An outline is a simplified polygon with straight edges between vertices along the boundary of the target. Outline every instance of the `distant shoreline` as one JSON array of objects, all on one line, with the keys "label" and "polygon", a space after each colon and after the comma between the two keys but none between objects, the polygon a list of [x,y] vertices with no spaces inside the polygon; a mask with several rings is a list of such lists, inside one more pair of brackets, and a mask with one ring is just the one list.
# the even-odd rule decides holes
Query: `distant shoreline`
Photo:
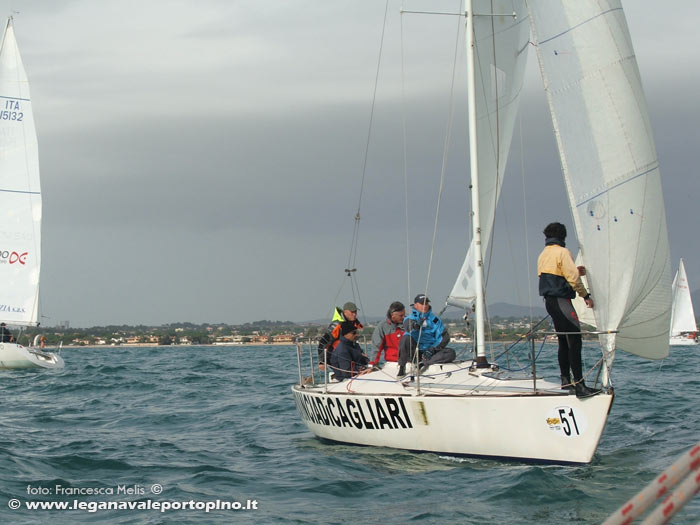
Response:
[{"label": "distant shoreline", "polygon": [[[107,344],[99,345],[62,345],[62,348],[114,348],[127,347],[131,348],[135,347],[154,348],[161,347],[165,348],[170,347],[234,347],[261,346],[294,346],[297,344],[307,345],[307,342],[303,343],[269,342],[271,343],[248,342],[250,343],[219,343],[197,344],[178,344],[162,345],[151,343],[127,343],[116,345]],[[47,348],[44,350],[51,351],[56,351],[55,347]]]}]

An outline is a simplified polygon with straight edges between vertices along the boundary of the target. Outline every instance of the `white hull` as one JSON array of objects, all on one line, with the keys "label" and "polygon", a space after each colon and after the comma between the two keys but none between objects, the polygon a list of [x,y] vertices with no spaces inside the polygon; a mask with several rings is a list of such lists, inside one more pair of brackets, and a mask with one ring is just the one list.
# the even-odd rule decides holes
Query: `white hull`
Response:
[{"label": "white hull", "polygon": [[469,369],[469,363],[434,365],[421,378],[421,391],[419,395],[415,380],[395,381],[396,363],[389,363],[383,370],[364,375],[349,381],[292,387],[298,410],[310,431],[317,437],[343,443],[378,446],[455,455],[479,456],[563,463],[586,463],[591,461],[603,431],[614,396],[612,390],[582,400],[560,389],[560,385],[539,380],[535,392],[532,379],[507,379],[499,371]]},{"label": "white hull", "polygon": [[698,341],[694,337],[690,337],[685,335],[671,335],[669,342],[670,346],[691,346],[698,345]]},{"label": "white hull", "polygon": [[64,361],[61,356],[55,353],[43,351],[37,349],[24,347],[14,343],[0,343],[0,369],[40,368],[54,368],[59,369],[65,366]]}]

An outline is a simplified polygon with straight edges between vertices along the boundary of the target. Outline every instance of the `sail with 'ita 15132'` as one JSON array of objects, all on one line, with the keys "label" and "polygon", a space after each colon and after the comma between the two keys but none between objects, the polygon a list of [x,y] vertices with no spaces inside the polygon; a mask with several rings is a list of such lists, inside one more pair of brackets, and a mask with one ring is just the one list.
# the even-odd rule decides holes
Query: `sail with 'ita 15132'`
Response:
[{"label": "sail with 'ita 15132'", "polygon": [[[3,242],[0,258],[0,320],[8,325],[21,326],[37,326],[39,317],[39,285],[40,281],[42,201],[39,174],[39,155],[28,80],[16,41],[11,17],[5,28],[0,49],[0,230]],[[14,341],[0,341],[0,368],[60,368],[64,366],[63,360],[58,354],[39,348],[27,348]]]}]

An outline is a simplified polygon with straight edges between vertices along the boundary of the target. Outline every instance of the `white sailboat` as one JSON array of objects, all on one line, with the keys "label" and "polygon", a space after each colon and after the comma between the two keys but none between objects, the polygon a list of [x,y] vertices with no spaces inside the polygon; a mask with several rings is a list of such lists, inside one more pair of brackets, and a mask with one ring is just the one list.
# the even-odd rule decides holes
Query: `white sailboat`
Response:
[{"label": "white sailboat", "polygon": [[[470,152],[473,219],[473,241],[448,303],[476,307],[476,358],[471,361],[434,365],[399,382],[396,363],[387,363],[382,369],[344,381],[307,385],[302,380],[292,388],[299,413],[310,431],[320,438],[338,442],[461,455],[569,463],[590,463],[600,440],[614,397],[610,374],[617,348],[652,359],[667,356],[670,307],[670,260],[659,170],[639,74],[620,0],[535,1],[511,0],[502,2],[467,0],[465,8],[469,81]],[[513,377],[486,361],[484,334],[483,250],[489,239],[522,83],[527,50],[531,39],[536,47],[559,150],[566,187],[591,292],[596,301],[595,322],[601,335],[600,394],[582,399],[533,373],[532,378]]]},{"label": "white sailboat", "polygon": [[678,270],[675,276],[672,287],[672,298],[673,296],[670,335],[670,346],[680,346],[697,345],[697,328],[687,276],[685,270],[683,259],[681,259]]},{"label": "white sailboat", "polygon": [[[41,219],[42,209],[37,141],[28,82],[15,38],[11,17],[7,22],[0,50],[0,241],[0,284],[0,321],[8,325],[23,327],[37,325],[41,250]],[[0,346],[0,368],[63,368],[64,362],[60,355],[39,348],[25,347],[13,341],[1,341]]]}]

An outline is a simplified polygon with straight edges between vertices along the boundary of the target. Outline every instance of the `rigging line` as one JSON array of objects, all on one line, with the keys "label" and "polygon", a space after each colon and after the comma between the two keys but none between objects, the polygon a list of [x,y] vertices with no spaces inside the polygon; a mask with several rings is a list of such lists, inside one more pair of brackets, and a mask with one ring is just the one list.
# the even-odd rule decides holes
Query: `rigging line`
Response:
[{"label": "rigging line", "polygon": [[378,56],[370,115],[365,149],[363,163],[362,174],[356,215],[355,216],[355,223],[348,261],[350,267],[350,261],[356,261],[357,253],[357,245],[361,205],[366,175],[369,149],[372,133],[374,113],[377,95],[378,82],[383,52],[384,39],[387,22],[388,6],[390,0],[386,0],[383,22],[380,40],[379,52]]},{"label": "rigging line", "polygon": [[439,218],[441,199],[444,188],[444,181],[446,172],[447,156],[451,138],[454,118],[454,96],[456,72],[456,66],[459,49],[461,19],[458,19],[455,43],[455,49],[453,59],[453,63],[449,104],[448,119],[444,144],[440,180],[432,241],[426,280],[425,293],[428,294],[433,259],[435,248]]},{"label": "rigging line", "polygon": [[405,65],[403,11],[400,17],[400,42],[401,64],[402,111],[403,159],[404,193],[406,250],[407,286],[407,304],[410,304],[411,290],[410,255],[409,226],[408,182],[407,153],[407,131],[406,116],[407,108],[405,90]]},{"label": "rigging line", "polygon": [[[360,288],[356,273],[353,273],[350,278],[351,282],[351,288],[353,301],[359,302],[359,311],[364,312],[364,306],[363,306],[360,294]],[[368,325],[367,320],[365,315],[365,325]]]},{"label": "rigging line", "polygon": [[524,150],[524,146],[522,124],[522,114],[519,112],[519,128],[520,150],[521,169],[523,196],[523,209],[524,231],[526,257],[527,273],[528,302],[530,314],[530,325],[532,325],[533,319],[532,283],[531,280],[530,255],[528,234],[527,211],[526,186]]},{"label": "rigging line", "polygon": [[386,0],[384,17],[380,41],[379,53],[378,57],[373,94],[367,138],[363,164],[363,168],[359,198],[358,203],[357,215],[359,215],[360,211],[363,189],[365,180],[369,148],[371,137],[374,112],[376,101],[378,82],[383,51],[384,38],[387,22],[387,17],[389,0]]},{"label": "rigging line", "polygon": [[339,288],[334,298],[333,303],[329,311],[328,317],[332,317],[337,304],[338,304],[338,299],[342,290],[344,287],[345,283],[345,279],[343,279]]},{"label": "rigging line", "polygon": [[356,268],[357,252],[357,248],[359,245],[359,236],[360,216],[359,210],[355,217],[354,222],[353,232],[351,244],[351,248],[348,260],[348,265],[346,269],[347,272],[354,271]]}]

